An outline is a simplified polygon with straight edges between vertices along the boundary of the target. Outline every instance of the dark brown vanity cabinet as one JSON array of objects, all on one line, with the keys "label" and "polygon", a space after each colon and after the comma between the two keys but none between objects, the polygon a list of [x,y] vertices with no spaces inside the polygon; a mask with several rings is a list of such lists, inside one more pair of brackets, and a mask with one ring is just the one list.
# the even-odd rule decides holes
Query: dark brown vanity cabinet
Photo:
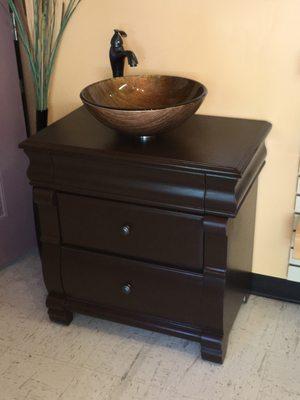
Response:
[{"label": "dark brown vanity cabinet", "polygon": [[183,125],[147,143],[140,143],[136,140],[119,134],[100,124],[85,109],[81,108],[21,144],[30,160],[28,175],[32,185],[37,214],[37,229],[45,283],[48,291],[47,304],[50,320],[70,324],[74,312],[85,313],[182,337],[200,342],[203,358],[217,362],[223,362],[229,333],[241,303],[248,295],[252,258],[257,182],[257,178],[263,166],[266,154],[264,140],[272,125],[262,121],[195,115]]}]

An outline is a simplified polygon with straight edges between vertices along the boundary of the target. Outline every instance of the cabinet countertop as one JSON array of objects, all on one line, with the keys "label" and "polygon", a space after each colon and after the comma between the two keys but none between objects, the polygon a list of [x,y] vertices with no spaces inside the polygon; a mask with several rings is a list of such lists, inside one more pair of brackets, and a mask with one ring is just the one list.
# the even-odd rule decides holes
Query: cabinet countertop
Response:
[{"label": "cabinet countertop", "polygon": [[199,115],[195,115],[182,125],[169,132],[162,134],[148,143],[140,143],[135,139],[121,135],[97,121],[83,106],[76,110],[60,120],[52,124],[43,131],[21,143],[20,147],[26,149],[37,149],[55,153],[60,152],[87,155],[94,157],[104,156],[146,163],[161,165],[180,166],[195,169],[201,172],[211,172],[239,177],[243,174],[255,154],[263,143],[272,125],[265,121],[245,119]]}]

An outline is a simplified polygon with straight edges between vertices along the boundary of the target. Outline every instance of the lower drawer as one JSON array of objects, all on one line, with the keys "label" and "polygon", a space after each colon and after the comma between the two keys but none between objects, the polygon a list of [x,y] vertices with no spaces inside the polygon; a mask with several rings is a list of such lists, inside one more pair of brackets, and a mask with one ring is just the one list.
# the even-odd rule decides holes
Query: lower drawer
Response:
[{"label": "lower drawer", "polygon": [[62,276],[64,288],[67,295],[73,298],[89,301],[104,306],[119,308],[135,312],[164,318],[175,321],[196,325],[200,324],[202,286],[203,280],[202,275],[159,266],[119,257],[105,255],[71,248],[62,247]]}]

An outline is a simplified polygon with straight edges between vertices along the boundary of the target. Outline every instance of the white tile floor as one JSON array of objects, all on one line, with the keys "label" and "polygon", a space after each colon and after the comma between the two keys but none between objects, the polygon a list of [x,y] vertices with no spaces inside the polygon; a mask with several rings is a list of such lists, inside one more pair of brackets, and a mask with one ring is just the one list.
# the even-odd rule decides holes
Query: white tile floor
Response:
[{"label": "white tile floor", "polygon": [[251,296],[247,305],[243,305],[231,334],[227,356],[223,366],[201,361],[199,344],[180,339],[85,316],[77,315],[69,328],[49,322],[44,304],[46,292],[43,284],[39,259],[36,254],[30,254],[25,258],[0,271],[0,400],[126,400],[219,400],[273,400],[300,399],[300,306]]}]

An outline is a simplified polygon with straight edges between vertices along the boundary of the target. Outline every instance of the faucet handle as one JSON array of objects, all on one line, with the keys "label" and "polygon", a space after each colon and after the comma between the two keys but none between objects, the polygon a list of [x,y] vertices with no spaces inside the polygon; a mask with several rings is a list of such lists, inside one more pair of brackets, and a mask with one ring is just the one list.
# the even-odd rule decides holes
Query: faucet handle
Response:
[{"label": "faucet handle", "polygon": [[120,34],[120,36],[124,37],[128,37],[127,36],[126,32],[121,30],[115,29],[114,28],[114,32]]}]

